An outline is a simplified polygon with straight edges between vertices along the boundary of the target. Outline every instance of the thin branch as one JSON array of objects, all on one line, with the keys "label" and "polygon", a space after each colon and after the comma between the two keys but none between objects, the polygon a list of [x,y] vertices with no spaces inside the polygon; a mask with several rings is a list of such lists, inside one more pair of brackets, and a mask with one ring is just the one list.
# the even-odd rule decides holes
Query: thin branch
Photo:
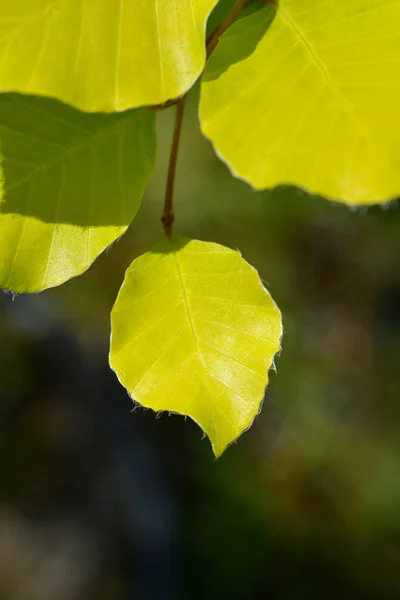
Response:
[{"label": "thin branch", "polygon": [[170,158],[165,196],[164,211],[162,217],[162,221],[165,233],[169,240],[171,239],[174,220],[173,202],[174,196],[175,179],[182,127],[185,104],[185,97],[182,97],[176,105],[176,114],[175,125],[171,149]]},{"label": "thin branch", "polygon": [[[176,116],[175,125],[171,149],[165,197],[164,209],[162,219],[164,231],[168,239],[171,240],[174,220],[174,212],[173,207],[175,180],[182,127],[186,96],[185,95],[177,100],[172,100],[167,102],[163,105],[153,107],[159,110],[168,107],[172,105],[176,105]],[[206,56],[207,60],[215,49],[222,35],[237,19],[242,11],[250,0],[238,0],[225,19],[210,36],[206,43]]]},{"label": "thin branch", "polygon": [[[207,60],[215,49],[221,36],[237,19],[242,11],[252,0],[239,0],[223,22],[211,33],[206,42],[206,54]],[[153,110],[163,110],[178,104],[181,100],[181,97],[176,99],[172,99],[162,104],[152,106]],[[267,2],[274,2],[274,0],[264,0]]]},{"label": "thin branch", "polygon": [[207,55],[207,59],[209,58],[215,49],[218,44],[220,38],[225,32],[238,18],[241,12],[249,2],[249,0],[237,0],[236,4],[233,7],[229,13],[226,18],[214,31],[210,36],[207,41],[206,47]]}]

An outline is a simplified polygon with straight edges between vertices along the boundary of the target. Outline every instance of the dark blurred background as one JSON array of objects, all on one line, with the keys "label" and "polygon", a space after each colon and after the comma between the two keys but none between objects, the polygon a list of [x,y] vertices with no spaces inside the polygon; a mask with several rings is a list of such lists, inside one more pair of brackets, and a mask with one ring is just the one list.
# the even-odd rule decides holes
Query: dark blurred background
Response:
[{"label": "dark blurred background", "polygon": [[29,297],[0,295],[0,437],[1,453],[0,524],[0,600],[260,599],[400,599],[400,205],[396,202],[383,207],[355,210],[287,188],[259,194],[233,178],[199,134],[195,89],[187,108],[176,194],[177,232],[240,249],[247,260],[256,267],[282,311],[285,330],[282,354],[276,361],[277,374],[272,374],[262,413],[249,431],[216,462],[208,442],[194,423],[179,416],[156,415],[134,407],[108,366],[109,314],[128,265],[161,237],[160,216],[174,109],[165,110],[159,117],[159,161],[139,214],[127,235],[101,256],[85,275],[47,293]]}]

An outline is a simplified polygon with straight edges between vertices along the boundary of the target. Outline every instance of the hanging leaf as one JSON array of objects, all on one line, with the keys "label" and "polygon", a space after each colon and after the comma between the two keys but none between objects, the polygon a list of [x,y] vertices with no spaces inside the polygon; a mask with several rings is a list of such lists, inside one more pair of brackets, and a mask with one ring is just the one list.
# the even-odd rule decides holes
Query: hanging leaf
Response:
[{"label": "hanging leaf", "polygon": [[112,312],[112,334],[110,364],[133,399],[156,411],[171,411],[190,416],[209,436],[216,456],[220,455],[227,446],[249,427],[259,411],[268,379],[268,371],[279,348],[282,329],[280,312],[261,282],[255,269],[243,260],[239,253],[216,244],[189,240],[181,237],[174,237],[171,243],[166,240],[161,242],[150,252],[136,259],[130,267]]},{"label": "hanging leaf", "polygon": [[181,2],[168,0],[0,0],[0,91],[24,93],[54,97],[85,111],[120,111],[139,106],[161,104],[186,92],[203,70],[205,58],[205,22],[217,0],[187,0]]},{"label": "hanging leaf", "polygon": [[18,292],[34,292],[58,285],[72,277],[81,274],[108,245],[125,232],[137,212],[144,189],[152,171],[155,158],[155,115],[149,111],[132,111],[117,115],[85,115],[56,101],[3,94],[0,98],[0,147],[1,161],[0,184],[0,287]]},{"label": "hanging leaf", "polygon": [[308,0],[275,0],[260,11],[239,21],[224,35],[210,61],[203,80],[201,108],[202,130],[235,174],[260,190],[282,184],[295,184],[315,193],[351,204],[369,204],[386,201],[400,195],[400,87],[398,80],[400,65],[400,0],[330,0],[315,2]]}]

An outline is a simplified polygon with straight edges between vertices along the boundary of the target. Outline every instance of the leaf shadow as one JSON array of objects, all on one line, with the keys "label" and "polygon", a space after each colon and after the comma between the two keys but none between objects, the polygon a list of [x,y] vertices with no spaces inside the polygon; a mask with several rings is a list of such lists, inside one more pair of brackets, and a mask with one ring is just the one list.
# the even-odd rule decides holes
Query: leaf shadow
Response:
[{"label": "leaf shadow", "polygon": [[188,245],[192,240],[184,236],[177,234],[173,234],[172,238],[163,237],[148,253],[155,255],[160,255],[171,254],[171,252],[178,252]]},{"label": "leaf shadow", "polygon": [[[267,2],[266,6],[242,18],[229,28],[209,60],[207,68],[203,76],[203,81],[206,82],[216,80],[233,65],[242,61],[248,58],[256,51],[259,44],[273,23],[277,13],[278,0],[273,3]],[[224,39],[230,42],[226,44],[222,43]]]},{"label": "leaf shadow", "polygon": [[0,96],[0,215],[17,215],[34,218],[46,223],[59,224],[63,223],[84,227],[117,226],[125,227],[130,224],[137,212],[144,189],[154,164],[156,147],[154,118],[149,112],[129,110],[123,113],[108,114],[100,113],[84,113],[53,99],[8,93]]}]

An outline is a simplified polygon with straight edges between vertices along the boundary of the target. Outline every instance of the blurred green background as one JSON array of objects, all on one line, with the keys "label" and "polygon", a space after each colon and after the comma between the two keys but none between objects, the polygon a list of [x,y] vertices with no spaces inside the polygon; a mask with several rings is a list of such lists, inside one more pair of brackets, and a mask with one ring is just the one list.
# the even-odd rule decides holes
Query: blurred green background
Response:
[{"label": "blurred green background", "polygon": [[277,374],[272,374],[262,412],[251,429],[216,462],[209,443],[192,421],[165,414],[158,417],[133,405],[108,367],[109,314],[129,262],[152,246],[162,234],[160,221],[174,108],[159,114],[159,160],[140,212],[126,236],[105,252],[85,275],[49,292],[30,297],[0,296],[0,434],[1,456],[0,537],[0,600],[251,599],[400,599],[400,208],[397,202],[367,210],[353,210],[288,187],[260,194],[233,178],[199,133],[197,114],[198,89],[190,94],[185,120],[176,191],[176,232],[236,248],[256,267],[283,314],[285,332],[281,356],[276,360]]}]

